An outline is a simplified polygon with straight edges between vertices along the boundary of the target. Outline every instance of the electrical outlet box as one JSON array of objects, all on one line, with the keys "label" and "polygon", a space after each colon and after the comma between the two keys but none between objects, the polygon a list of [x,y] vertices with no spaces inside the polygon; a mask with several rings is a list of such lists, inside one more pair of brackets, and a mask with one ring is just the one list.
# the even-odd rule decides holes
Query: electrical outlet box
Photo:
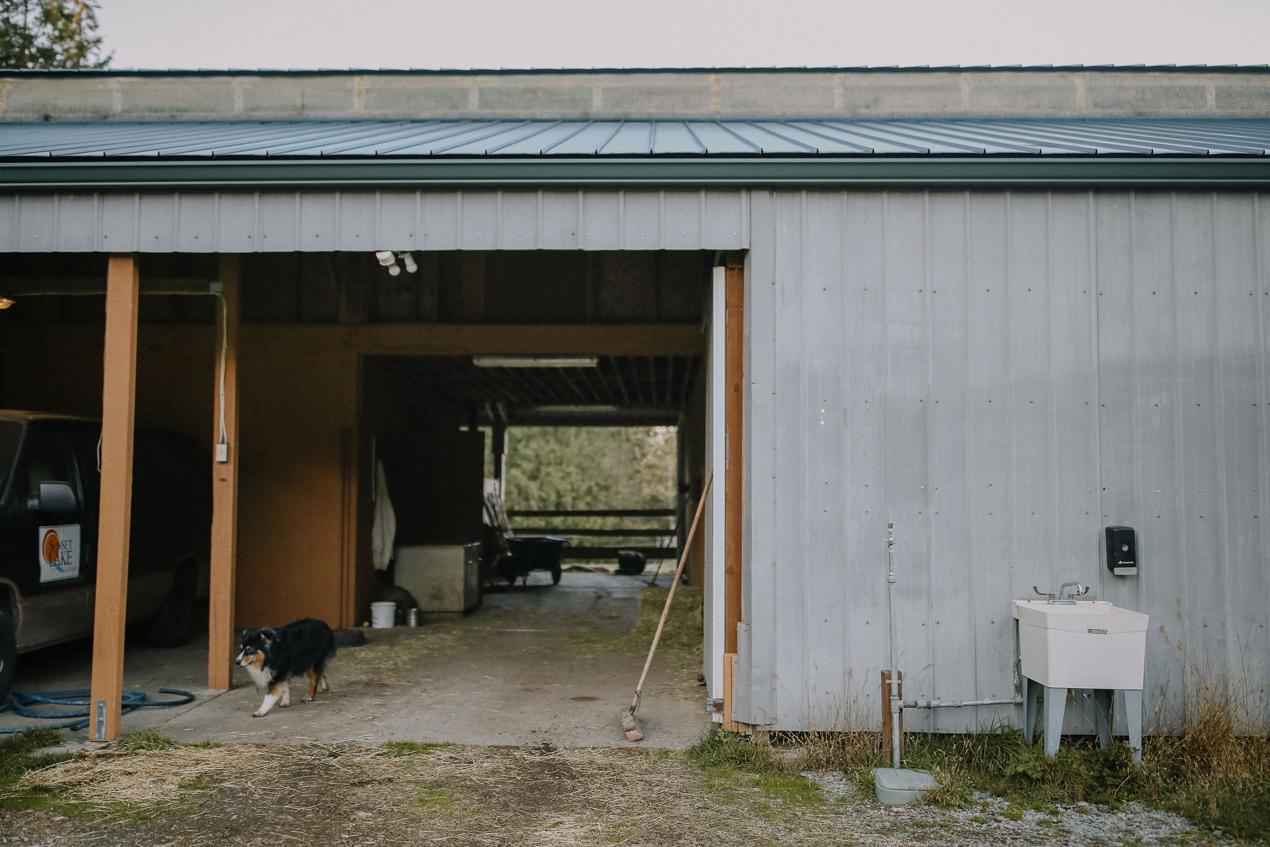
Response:
[{"label": "electrical outlet box", "polygon": [[218,463],[227,463],[229,460],[229,445],[226,443],[219,443],[215,445],[215,458]]},{"label": "electrical outlet box", "polygon": [[1137,575],[1139,564],[1136,537],[1136,532],[1132,527],[1111,526],[1105,528],[1106,548],[1106,566],[1116,576]]}]

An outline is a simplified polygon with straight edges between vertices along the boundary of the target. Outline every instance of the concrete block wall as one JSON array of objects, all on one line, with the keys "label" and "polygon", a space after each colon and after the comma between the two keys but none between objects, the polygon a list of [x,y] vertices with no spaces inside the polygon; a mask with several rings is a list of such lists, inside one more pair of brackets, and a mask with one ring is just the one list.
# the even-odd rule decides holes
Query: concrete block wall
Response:
[{"label": "concrete block wall", "polygon": [[1040,116],[1249,116],[1270,114],[1270,69],[951,69],[729,70],[550,72],[335,71],[325,72],[97,72],[14,73],[0,77],[0,121],[339,118],[681,118],[971,116],[1035,115]]}]

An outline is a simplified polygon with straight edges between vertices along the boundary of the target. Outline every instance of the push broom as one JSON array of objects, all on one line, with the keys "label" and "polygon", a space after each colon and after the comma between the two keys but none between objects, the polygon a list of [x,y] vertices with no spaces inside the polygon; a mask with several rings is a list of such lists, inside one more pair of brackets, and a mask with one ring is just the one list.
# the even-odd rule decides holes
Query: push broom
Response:
[{"label": "push broom", "polygon": [[644,685],[677,588],[702,515],[713,478],[713,470],[711,470],[703,489],[694,518],[685,541],[670,587],[668,595],[638,684],[631,704],[622,714],[622,726],[628,741],[633,742],[641,741],[644,737],[636,715]]}]

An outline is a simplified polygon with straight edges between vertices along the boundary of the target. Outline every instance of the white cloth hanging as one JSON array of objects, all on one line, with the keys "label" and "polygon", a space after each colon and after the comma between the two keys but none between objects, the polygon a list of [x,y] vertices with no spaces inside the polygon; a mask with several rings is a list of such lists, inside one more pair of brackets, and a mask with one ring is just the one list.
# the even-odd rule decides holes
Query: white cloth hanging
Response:
[{"label": "white cloth hanging", "polygon": [[372,557],[373,567],[377,570],[386,570],[393,556],[396,530],[395,512],[390,501],[384,468],[382,461],[377,461],[375,469],[375,504],[372,531]]}]

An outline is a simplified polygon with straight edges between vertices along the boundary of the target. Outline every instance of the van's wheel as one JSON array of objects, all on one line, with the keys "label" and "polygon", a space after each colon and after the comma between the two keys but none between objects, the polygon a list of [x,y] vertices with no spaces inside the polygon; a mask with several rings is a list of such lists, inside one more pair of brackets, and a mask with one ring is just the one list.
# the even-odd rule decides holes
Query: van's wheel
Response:
[{"label": "van's wheel", "polygon": [[188,561],[178,566],[169,591],[162,601],[158,609],[146,625],[146,641],[153,646],[168,648],[180,646],[189,641],[192,636],[198,595],[198,570],[196,562]]},{"label": "van's wheel", "polygon": [[7,702],[16,667],[16,622],[12,613],[8,607],[0,604],[0,703]]},{"label": "van's wheel", "polygon": [[562,567],[558,564],[552,567],[551,572],[553,586],[560,583],[562,576]]}]

